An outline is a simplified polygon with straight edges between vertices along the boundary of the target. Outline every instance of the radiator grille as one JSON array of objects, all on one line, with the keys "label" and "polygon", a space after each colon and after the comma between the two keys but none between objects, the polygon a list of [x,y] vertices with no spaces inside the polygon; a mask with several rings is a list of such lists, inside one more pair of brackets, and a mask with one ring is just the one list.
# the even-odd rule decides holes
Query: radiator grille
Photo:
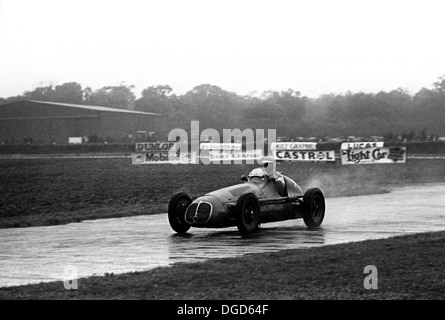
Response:
[{"label": "radiator grille", "polygon": [[192,224],[196,223],[198,224],[202,224],[206,223],[209,219],[212,212],[212,207],[210,203],[206,202],[196,202],[191,204],[188,208],[186,212],[185,219],[187,223]]}]

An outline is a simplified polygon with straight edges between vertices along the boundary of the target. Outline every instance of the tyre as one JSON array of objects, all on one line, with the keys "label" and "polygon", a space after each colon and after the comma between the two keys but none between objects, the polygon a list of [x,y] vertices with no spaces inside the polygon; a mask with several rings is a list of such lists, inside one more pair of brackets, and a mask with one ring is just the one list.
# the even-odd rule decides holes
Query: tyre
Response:
[{"label": "tyre", "polygon": [[168,207],[168,217],[169,223],[171,227],[175,232],[180,233],[185,233],[190,229],[190,225],[185,222],[185,213],[188,207],[192,202],[189,196],[186,193],[182,192],[176,194],[170,199]]},{"label": "tyre", "polygon": [[322,223],[324,218],[325,212],[325,199],[322,191],[318,188],[311,188],[306,191],[303,198],[303,209],[304,207],[303,215],[303,219],[305,223],[308,228],[315,228],[319,227]]},{"label": "tyre", "polygon": [[243,234],[247,234],[255,232],[258,228],[260,221],[260,208],[258,200],[254,193],[248,193],[240,196],[235,207],[236,224],[239,231]]}]

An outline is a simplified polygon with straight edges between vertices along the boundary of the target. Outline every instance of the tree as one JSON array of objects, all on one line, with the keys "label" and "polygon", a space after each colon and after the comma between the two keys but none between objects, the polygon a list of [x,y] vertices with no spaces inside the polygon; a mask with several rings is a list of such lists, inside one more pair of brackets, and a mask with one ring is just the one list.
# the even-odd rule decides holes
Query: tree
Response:
[{"label": "tree", "polygon": [[276,103],[284,108],[286,112],[285,119],[291,122],[299,122],[304,117],[306,110],[306,104],[308,103],[308,99],[305,97],[300,97],[300,92],[291,89],[286,90],[288,91],[283,91],[280,93],[272,95],[272,101]]},{"label": "tree", "polygon": [[24,99],[30,100],[47,101],[54,101],[53,98],[54,92],[53,87],[54,86],[50,85],[48,86],[38,87],[35,89],[31,91],[25,91],[23,95]]},{"label": "tree", "polygon": [[21,95],[17,95],[19,96],[12,96],[5,99],[3,99],[3,104],[6,104],[20,101],[21,100],[26,99]]},{"label": "tree", "polygon": [[151,86],[143,90],[140,98],[135,101],[135,110],[147,112],[151,112],[170,115],[171,117],[174,112],[172,100],[177,98],[171,95],[172,89],[169,85],[159,85],[157,86]]},{"label": "tree", "polygon": [[385,110],[385,111],[390,117],[394,119],[403,118],[411,111],[413,103],[413,99],[406,90],[402,88],[398,88],[389,92],[385,92],[381,91],[374,96],[376,100],[380,106],[380,108]]},{"label": "tree", "polygon": [[83,101],[87,103],[90,101],[90,97],[93,92],[94,91],[90,88],[92,87],[87,86],[83,91]]},{"label": "tree", "polygon": [[415,115],[418,119],[439,121],[437,120],[445,121],[445,90],[442,89],[442,83],[445,85],[442,80],[435,83],[433,90],[423,88],[415,95],[413,99],[415,104]]},{"label": "tree", "polygon": [[123,84],[118,85],[120,86],[107,86],[90,93],[86,102],[88,104],[93,105],[110,107],[114,108],[129,109],[133,109],[134,106],[135,96],[132,90],[135,87],[132,85],[128,86]]},{"label": "tree", "polygon": [[270,99],[260,101],[255,107],[244,110],[244,115],[247,121],[257,120],[274,121],[281,120],[285,119],[286,115],[286,110],[283,106]]},{"label": "tree", "polygon": [[217,86],[207,84],[203,84],[195,87],[179,98],[181,103],[182,108],[181,113],[191,119],[196,119],[202,122],[204,127],[213,128],[218,130],[220,129],[237,127],[240,116],[235,103],[235,94],[224,90]]},{"label": "tree", "polygon": [[259,98],[249,97],[250,106],[244,109],[242,113],[243,123],[246,123],[249,127],[256,128],[273,128],[278,130],[280,134],[295,135],[296,130],[302,127],[303,118],[306,112],[306,108],[310,102],[307,97],[302,97],[299,91],[289,89],[286,91],[264,91]]},{"label": "tree", "polygon": [[445,93],[445,75],[440,77],[439,77],[437,81],[433,83],[434,89],[435,91]]},{"label": "tree", "polygon": [[315,99],[309,100],[307,101],[306,108],[305,117],[307,121],[326,121],[328,118],[328,110],[336,96],[332,94],[326,94],[322,95]]},{"label": "tree", "polygon": [[53,85],[38,87],[31,91],[25,91],[23,95],[23,99],[56,102],[78,104],[83,104],[83,91],[81,85],[75,82],[69,82],[61,85],[57,85],[55,88]]},{"label": "tree", "polygon": [[76,104],[83,104],[83,93],[82,86],[75,82],[68,82],[70,83],[65,83],[61,85],[56,86],[52,95],[52,101]]}]

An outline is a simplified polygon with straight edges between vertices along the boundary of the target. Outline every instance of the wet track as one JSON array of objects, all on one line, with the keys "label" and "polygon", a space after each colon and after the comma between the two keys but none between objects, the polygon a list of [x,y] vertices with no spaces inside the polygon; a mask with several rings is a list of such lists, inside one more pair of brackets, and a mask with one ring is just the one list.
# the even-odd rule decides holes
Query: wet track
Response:
[{"label": "wet track", "polygon": [[219,229],[198,229],[192,228],[188,235],[175,235],[168,225],[166,214],[125,218],[96,220],[60,226],[38,227],[0,230],[1,237],[0,250],[0,286],[16,285],[46,281],[58,281],[63,279],[65,267],[77,267],[78,276],[83,277],[95,274],[116,273],[143,270],[180,262],[191,262],[214,258],[237,256],[250,253],[328,245],[361,240],[382,238],[411,233],[445,230],[445,184],[439,184],[398,188],[387,194],[344,198],[327,198],[327,210],[323,228],[318,230],[307,230],[302,219],[262,225],[260,232],[243,238],[235,228]]}]

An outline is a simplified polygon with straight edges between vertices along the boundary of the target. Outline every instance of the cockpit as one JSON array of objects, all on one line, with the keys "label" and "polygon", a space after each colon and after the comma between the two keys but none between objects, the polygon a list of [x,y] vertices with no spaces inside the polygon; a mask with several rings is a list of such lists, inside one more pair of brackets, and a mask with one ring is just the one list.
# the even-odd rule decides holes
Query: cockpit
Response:
[{"label": "cockpit", "polygon": [[265,178],[266,176],[267,175],[265,169],[261,167],[257,168],[256,168],[249,172],[248,176],[249,178],[256,177]]},{"label": "cockpit", "polygon": [[269,181],[267,174],[267,173],[264,168],[260,167],[258,168],[256,168],[250,171],[248,175],[248,180],[253,183],[259,186],[260,185],[265,186]]},{"label": "cockpit", "polygon": [[267,167],[259,167],[250,171],[248,175],[248,180],[253,183],[262,188],[266,187],[269,183],[272,183],[280,196],[284,196],[286,193],[286,185],[284,177],[281,173],[275,172],[271,174],[267,171]]}]

